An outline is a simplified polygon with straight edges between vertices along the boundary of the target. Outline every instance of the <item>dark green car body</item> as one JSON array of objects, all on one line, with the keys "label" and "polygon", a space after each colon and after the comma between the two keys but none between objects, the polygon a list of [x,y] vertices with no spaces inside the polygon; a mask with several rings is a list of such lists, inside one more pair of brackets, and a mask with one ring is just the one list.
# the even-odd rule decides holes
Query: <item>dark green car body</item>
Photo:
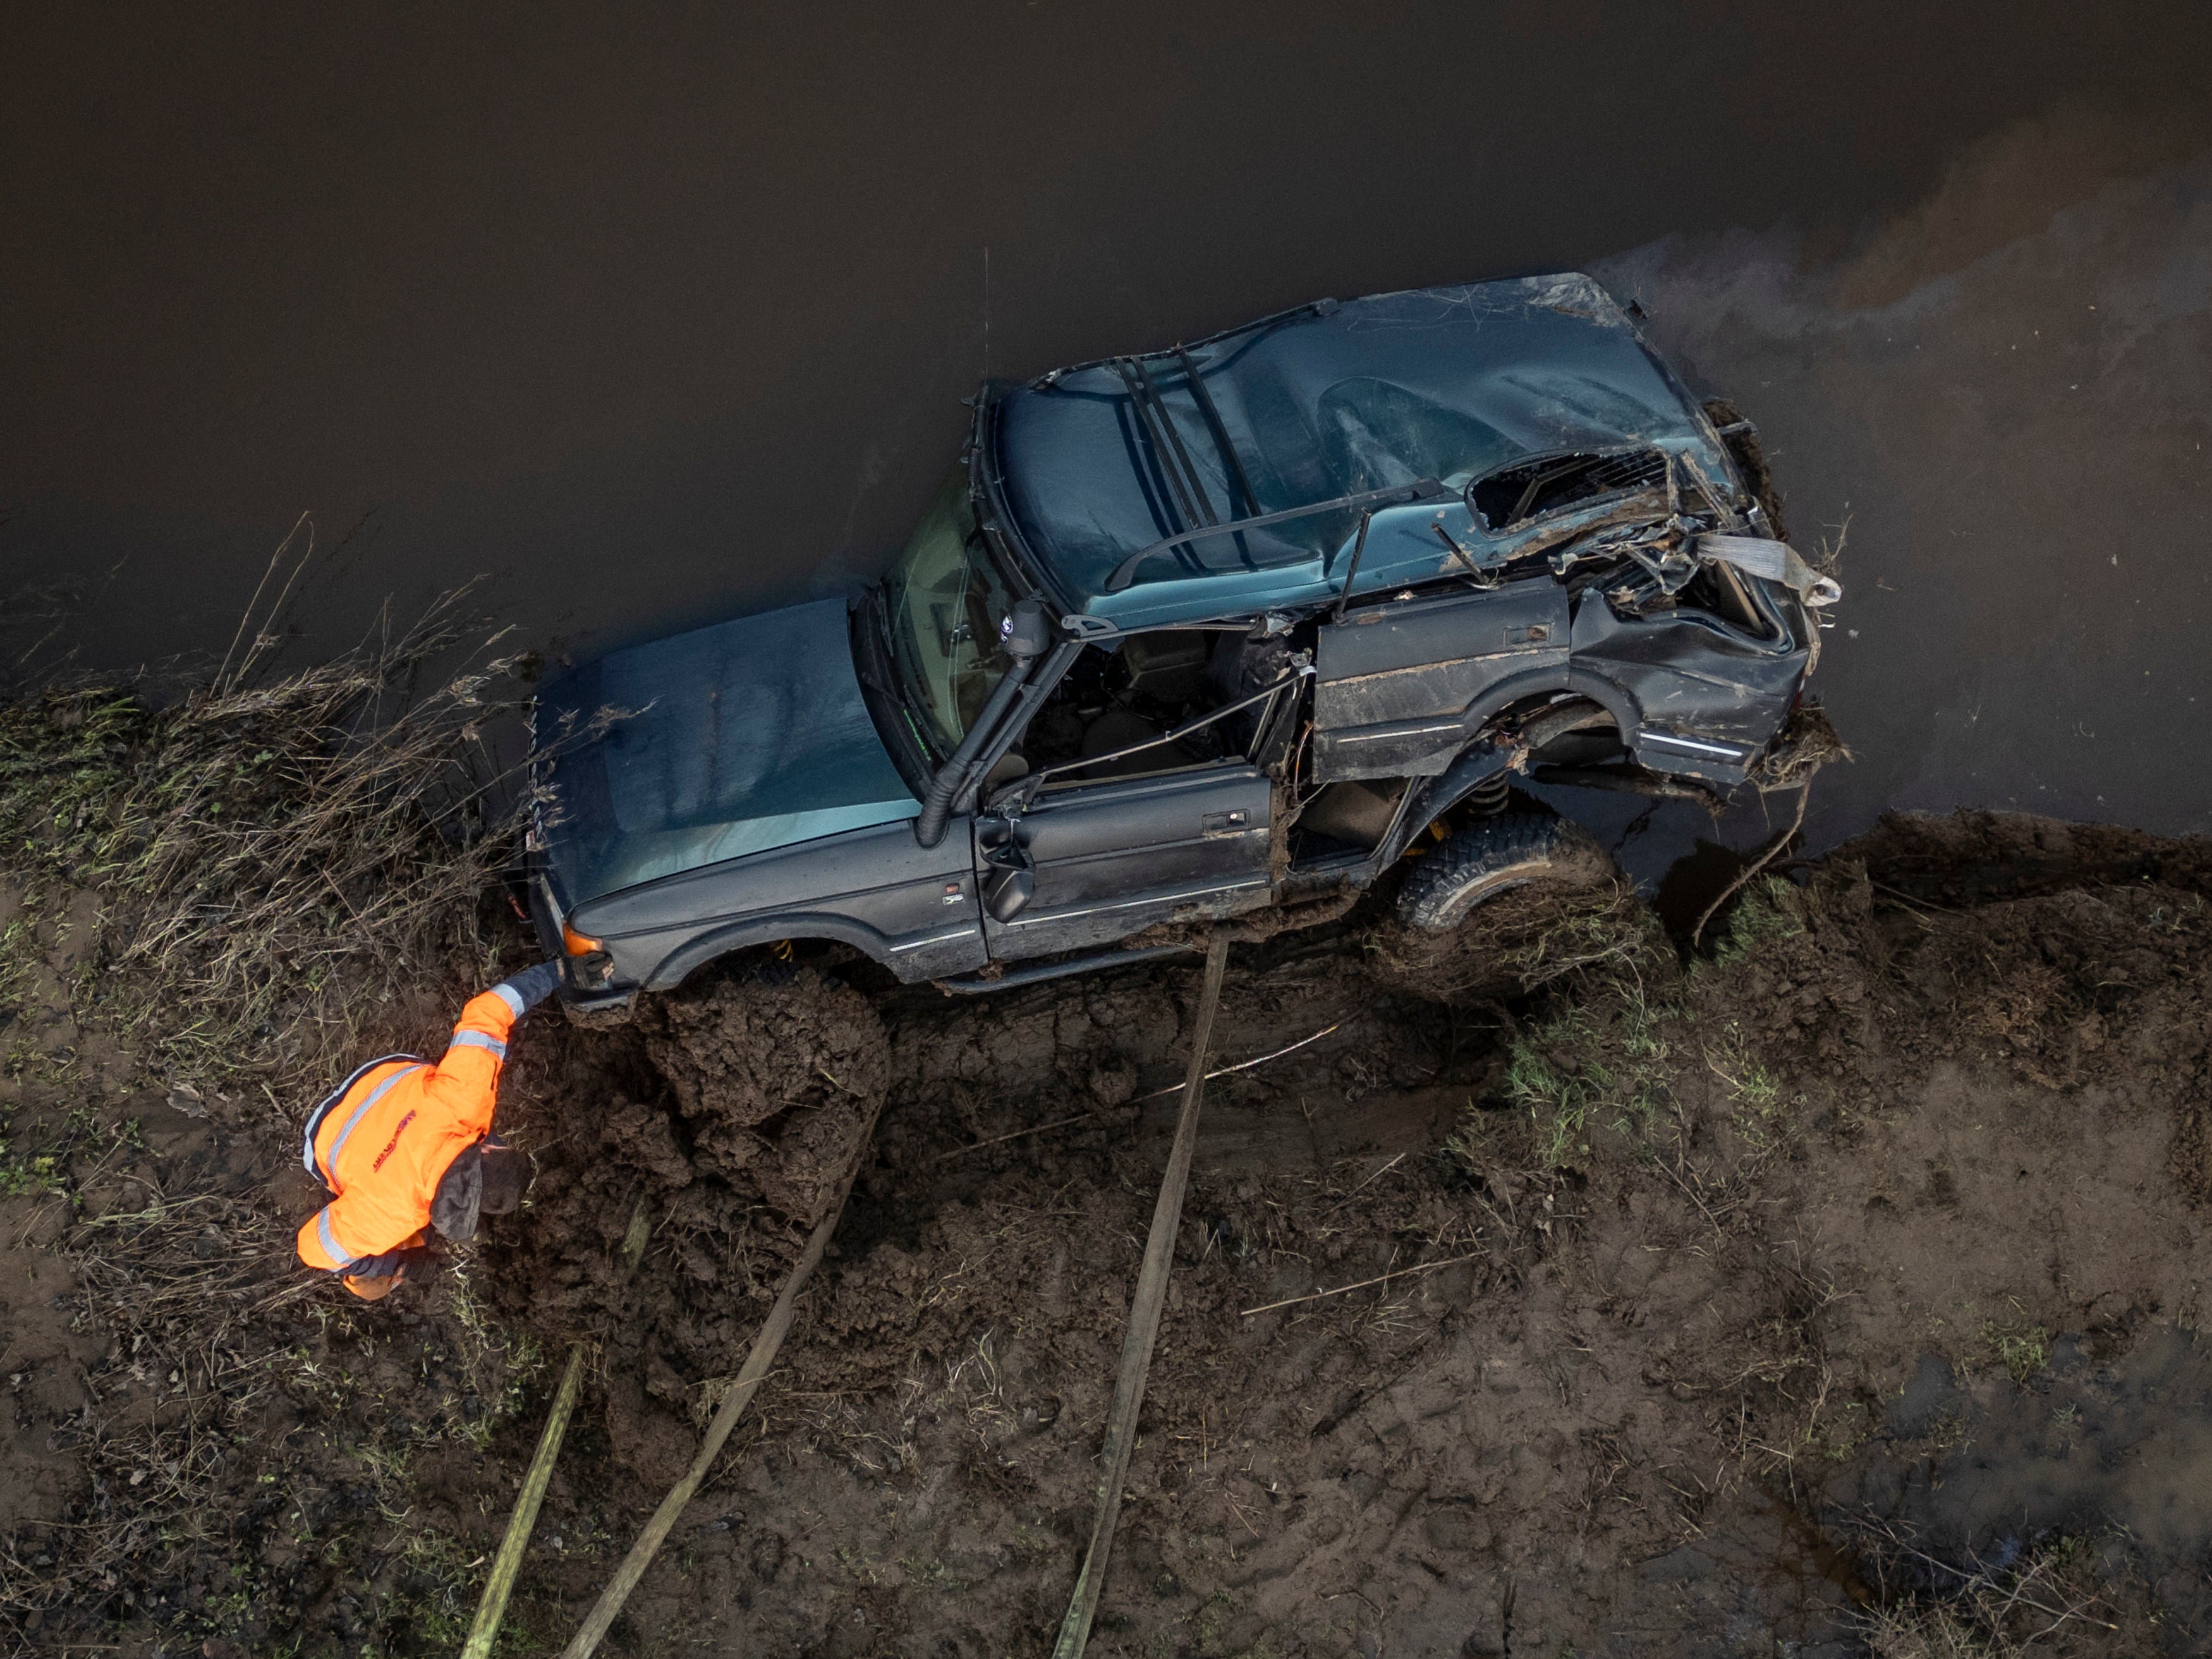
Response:
[{"label": "dark green car body", "polygon": [[[1818,653],[1815,608],[1837,596],[1783,544],[1748,426],[1692,397],[1595,282],[1573,273],[1317,303],[1201,341],[984,387],[963,461],[891,575],[846,614],[831,601],[741,620],[612,655],[547,684],[538,708],[539,774],[552,804],[533,838],[532,902],[548,942],[567,941],[573,995],[617,1002],[746,945],[799,938],[842,940],[908,978],[969,988],[1107,960],[1133,934],[1352,891],[1376,879],[1422,829],[1502,788],[1505,774],[1716,798],[1759,775]],[[1025,604],[1048,635],[1023,655],[1014,615]]]}]

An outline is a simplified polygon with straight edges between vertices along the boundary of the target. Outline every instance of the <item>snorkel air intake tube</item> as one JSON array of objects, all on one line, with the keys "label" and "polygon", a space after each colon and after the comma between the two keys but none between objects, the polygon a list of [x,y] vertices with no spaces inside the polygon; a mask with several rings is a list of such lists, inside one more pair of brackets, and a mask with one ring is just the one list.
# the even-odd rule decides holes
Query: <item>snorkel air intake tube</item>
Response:
[{"label": "snorkel air intake tube", "polygon": [[967,781],[976,757],[1050,642],[1050,630],[1042,603],[1035,598],[1022,599],[1012,609],[1005,625],[1004,646],[1013,660],[957,749],[933,781],[914,827],[916,842],[923,848],[934,848],[944,838],[952,804]]}]

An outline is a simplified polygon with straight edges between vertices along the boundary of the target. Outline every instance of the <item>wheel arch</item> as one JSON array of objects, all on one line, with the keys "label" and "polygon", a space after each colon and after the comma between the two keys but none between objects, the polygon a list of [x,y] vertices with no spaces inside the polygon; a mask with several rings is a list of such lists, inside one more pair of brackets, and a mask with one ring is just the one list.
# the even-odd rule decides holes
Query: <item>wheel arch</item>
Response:
[{"label": "wheel arch", "polygon": [[672,988],[716,958],[753,945],[785,941],[828,940],[852,946],[896,974],[897,970],[889,940],[877,930],[847,917],[819,913],[797,913],[748,921],[712,929],[692,938],[666,955],[645,979],[641,988],[657,991]]},{"label": "wheel arch", "polygon": [[1612,714],[1624,744],[1632,747],[1643,723],[1640,704],[1622,685],[1586,666],[1571,662],[1564,667],[1532,671],[1499,681],[1468,706],[1461,718],[1471,738],[1483,732],[1492,721],[1513,705],[1534,697],[1564,692],[1589,698]]},{"label": "wheel arch", "polygon": [[1415,797],[1378,851],[1377,866],[1386,868],[1398,860],[1419,831],[1512,763],[1512,749],[1498,744],[1487,729],[1497,718],[1518,703],[1565,693],[1593,702],[1612,717],[1625,746],[1631,746],[1641,722],[1640,707],[1626,690],[1601,675],[1572,665],[1534,671],[1499,682],[1468,707],[1462,717],[1472,735],[1459,754],[1439,775],[1414,781]]}]

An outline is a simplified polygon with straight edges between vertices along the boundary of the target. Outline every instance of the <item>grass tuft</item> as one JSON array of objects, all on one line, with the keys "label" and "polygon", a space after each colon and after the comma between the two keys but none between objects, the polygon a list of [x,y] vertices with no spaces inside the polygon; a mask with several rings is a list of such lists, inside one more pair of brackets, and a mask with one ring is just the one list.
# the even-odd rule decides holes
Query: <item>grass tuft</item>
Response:
[{"label": "grass tuft", "polygon": [[1767,946],[1803,933],[1802,901],[1797,889],[1784,877],[1767,876],[1753,883],[1741,895],[1729,915],[1728,929],[1714,951],[1713,961],[1723,966],[1731,966],[1747,960]]},{"label": "grass tuft", "polygon": [[[1621,996],[1607,1005],[1576,1004],[1516,1037],[1510,1046],[1502,1085],[1508,1103],[1528,1116],[1532,1129],[1534,1162],[1547,1170],[1584,1167],[1592,1152],[1591,1132],[1599,1127],[1640,1145],[1668,1099],[1667,1061],[1672,1050],[1662,1029],[1676,1011],[1654,1008],[1633,986],[1623,986]],[[1469,1125],[1449,1144],[1470,1162],[1483,1162],[1478,1125]]]},{"label": "grass tuft", "polygon": [[2156,1622],[2128,1607],[2127,1585],[2111,1583],[2100,1570],[2096,1541],[2071,1533],[2002,1540],[1990,1560],[1970,1555],[1962,1563],[1943,1560],[1893,1523],[1865,1524],[1861,1570],[1874,1581],[1875,1605],[1863,1618],[1868,1651],[1876,1659],[2012,1659],[2056,1652],[2164,1652]]},{"label": "grass tuft", "polygon": [[2047,1328],[2039,1325],[1990,1322],[1984,1326],[1984,1336],[1995,1355],[2018,1385],[2025,1386],[2033,1376],[2043,1370],[2048,1364],[2051,1334]]}]

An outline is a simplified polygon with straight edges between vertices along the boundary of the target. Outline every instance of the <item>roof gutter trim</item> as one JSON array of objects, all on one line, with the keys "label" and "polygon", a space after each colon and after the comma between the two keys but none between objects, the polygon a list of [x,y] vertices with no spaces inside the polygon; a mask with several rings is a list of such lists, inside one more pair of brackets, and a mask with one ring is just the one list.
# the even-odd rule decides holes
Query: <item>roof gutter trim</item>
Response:
[{"label": "roof gutter trim", "polygon": [[1152,558],[1177,546],[1331,512],[1401,505],[1422,505],[1459,499],[1459,494],[1434,479],[1425,479],[1413,483],[1367,491],[1218,524],[1196,527],[1164,538],[1127,556],[1108,576],[1102,587],[1108,594],[1123,592],[1133,584],[1137,569]]}]

